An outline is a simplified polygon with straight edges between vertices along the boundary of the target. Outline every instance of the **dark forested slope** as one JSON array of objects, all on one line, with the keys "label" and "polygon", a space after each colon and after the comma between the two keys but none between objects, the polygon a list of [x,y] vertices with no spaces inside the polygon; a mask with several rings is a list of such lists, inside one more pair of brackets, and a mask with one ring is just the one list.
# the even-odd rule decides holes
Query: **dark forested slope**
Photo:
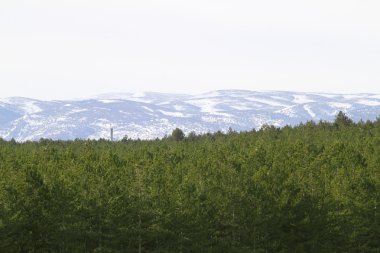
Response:
[{"label": "dark forested slope", "polygon": [[100,141],[79,141],[65,142],[44,140],[24,143],[0,141],[0,252],[380,252],[380,215],[379,211],[380,193],[380,121],[353,123],[341,114],[334,123],[321,122],[317,124],[310,122],[297,127],[285,127],[281,129],[268,126],[258,131],[239,133],[194,135],[178,141],[173,138],[154,141],[140,141],[126,140],[118,142]]}]

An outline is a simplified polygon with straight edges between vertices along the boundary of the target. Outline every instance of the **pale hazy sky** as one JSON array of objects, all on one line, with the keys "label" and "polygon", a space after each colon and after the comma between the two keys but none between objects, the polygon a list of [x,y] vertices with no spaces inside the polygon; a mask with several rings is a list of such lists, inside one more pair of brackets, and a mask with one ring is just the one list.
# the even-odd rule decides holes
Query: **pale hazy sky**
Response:
[{"label": "pale hazy sky", "polygon": [[374,0],[161,0],[0,0],[0,97],[21,96],[48,99],[73,98],[84,97],[107,92],[131,92],[150,91],[196,93],[219,89],[282,90],[348,93],[361,92],[380,93],[380,0]]}]

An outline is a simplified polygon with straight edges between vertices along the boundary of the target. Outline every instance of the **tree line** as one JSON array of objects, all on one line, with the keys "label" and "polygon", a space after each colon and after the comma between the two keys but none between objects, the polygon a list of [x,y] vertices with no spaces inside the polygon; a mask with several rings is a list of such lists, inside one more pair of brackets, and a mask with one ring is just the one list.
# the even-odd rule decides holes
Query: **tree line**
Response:
[{"label": "tree line", "polygon": [[380,193],[380,120],[354,123],[341,112],[334,122],[307,122],[295,127],[283,127],[265,126],[258,130],[197,135],[193,133],[186,137],[180,129],[174,131],[170,138],[149,141],[124,139],[117,142],[102,140],[53,141],[49,140],[22,143],[0,140],[0,252],[195,252],[274,252],[380,252],[380,215],[379,211]]}]

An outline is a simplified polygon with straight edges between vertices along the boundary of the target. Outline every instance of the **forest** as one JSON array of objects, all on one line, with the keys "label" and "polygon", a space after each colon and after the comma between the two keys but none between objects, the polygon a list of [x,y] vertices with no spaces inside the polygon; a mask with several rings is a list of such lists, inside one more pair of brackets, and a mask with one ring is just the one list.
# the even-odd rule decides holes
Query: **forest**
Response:
[{"label": "forest", "polygon": [[124,252],[229,253],[240,253],[357,252],[380,252],[380,120],[354,122],[340,112],[334,122],[306,122],[294,127],[288,126],[281,128],[265,125],[261,129],[242,132],[218,132],[199,135],[192,133],[186,136],[178,129],[166,138],[154,140],[134,140],[126,138],[120,141],[94,140],[56,141],[45,139],[20,143],[0,139],[0,252],[29,253],[59,252],[76,253]]}]

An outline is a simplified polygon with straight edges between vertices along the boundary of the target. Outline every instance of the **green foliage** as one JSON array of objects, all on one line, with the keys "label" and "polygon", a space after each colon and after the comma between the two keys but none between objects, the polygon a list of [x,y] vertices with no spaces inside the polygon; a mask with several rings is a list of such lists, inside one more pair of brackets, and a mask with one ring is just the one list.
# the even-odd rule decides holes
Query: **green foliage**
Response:
[{"label": "green foliage", "polygon": [[341,111],[340,110],[335,119],[335,120],[334,124],[339,127],[349,126],[349,125],[353,124],[353,122],[346,114]]},{"label": "green foliage", "polygon": [[38,142],[19,143],[0,140],[0,252],[209,252],[380,252],[380,224],[379,220],[380,186],[380,121],[354,123],[341,112],[334,123],[322,122],[308,122],[297,127],[276,128],[272,126],[265,126],[258,131],[238,133],[234,132],[199,135],[192,133],[186,139],[180,129],[173,131],[172,138],[150,141],[132,140],[126,137],[120,142],[81,140],[63,142],[42,139]]},{"label": "green foliage", "polygon": [[185,137],[185,135],[181,129],[177,128],[173,130],[172,134],[172,138],[176,141],[180,141],[184,139]]}]

